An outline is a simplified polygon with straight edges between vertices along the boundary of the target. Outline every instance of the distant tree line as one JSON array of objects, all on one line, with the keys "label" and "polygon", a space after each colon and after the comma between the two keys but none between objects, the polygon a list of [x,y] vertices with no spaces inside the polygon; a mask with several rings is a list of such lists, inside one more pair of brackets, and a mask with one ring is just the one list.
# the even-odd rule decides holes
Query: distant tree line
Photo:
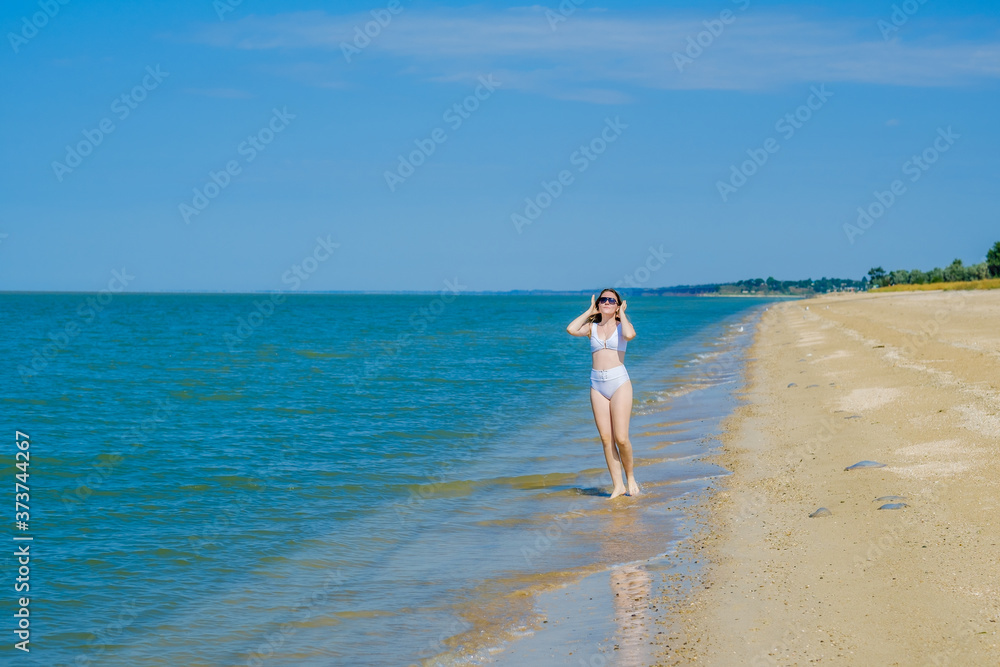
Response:
[{"label": "distant tree line", "polygon": [[869,270],[867,277],[872,286],[883,287],[894,285],[973,281],[1000,277],[1000,240],[988,251],[986,261],[968,266],[963,265],[962,259],[955,259],[952,264],[944,268],[934,268],[927,272],[917,269],[909,271],[900,269],[887,272],[881,267],[875,267]]},{"label": "distant tree line", "polygon": [[837,291],[842,291],[849,288],[854,289],[859,289],[863,287],[863,282],[850,279],[829,278],[823,277],[816,280],[808,279],[796,281],[779,281],[770,276],[764,280],[759,278],[755,279],[738,281],[730,285],[741,293],[745,290],[749,292],[790,294],[811,292],[818,293]]},{"label": "distant tree line", "polygon": [[781,281],[769,276],[766,280],[761,278],[741,280],[732,283],[693,285],[683,285],[643,290],[643,294],[672,294],[676,295],[691,294],[718,294],[722,295],[743,294],[768,295],[780,294],[789,295],[808,295],[828,292],[864,289],[867,284],[867,278],[860,281],[849,279],[829,278],[823,277],[817,280],[808,279],[795,281]]}]

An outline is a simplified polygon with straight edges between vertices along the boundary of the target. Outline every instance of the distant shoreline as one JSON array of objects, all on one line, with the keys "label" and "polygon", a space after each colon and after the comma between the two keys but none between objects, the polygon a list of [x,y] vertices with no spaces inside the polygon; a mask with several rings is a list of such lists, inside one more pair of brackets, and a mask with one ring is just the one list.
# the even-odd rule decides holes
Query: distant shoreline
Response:
[{"label": "distant shoreline", "polygon": [[[269,294],[298,295],[433,295],[440,294],[442,290],[412,291],[316,291],[294,290],[286,291],[271,290],[267,291],[135,291],[115,293],[120,296],[133,295],[189,295],[194,296],[239,295],[254,296]],[[707,292],[699,293],[673,292],[649,294],[634,294],[629,297],[728,297],[777,298],[790,298],[794,299],[811,298],[818,295],[814,294],[723,294]],[[462,291],[457,294],[461,296],[586,296],[599,291],[599,289],[579,291],[543,291]],[[18,291],[0,291],[0,296],[13,295],[42,295],[51,294],[82,295],[99,294],[103,290],[77,291],[58,291],[40,290]]]}]

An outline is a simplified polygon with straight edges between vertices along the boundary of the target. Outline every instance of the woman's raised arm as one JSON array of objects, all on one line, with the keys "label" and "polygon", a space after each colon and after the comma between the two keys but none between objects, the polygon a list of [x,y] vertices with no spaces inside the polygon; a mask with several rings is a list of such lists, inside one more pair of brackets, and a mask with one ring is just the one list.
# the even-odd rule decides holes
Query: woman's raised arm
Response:
[{"label": "woman's raised arm", "polygon": [[574,336],[589,336],[590,332],[590,327],[588,322],[586,321],[589,317],[598,312],[595,306],[596,299],[596,295],[592,295],[589,309],[575,319],[567,326],[566,331]]},{"label": "woman's raised arm", "polygon": [[618,315],[620,319],[622,328],[622,334],[626,341],[630,341],[635,338],[636,334],[634,327],[628,319],[625,313],[626,307],[624,299],[618,311]]}]

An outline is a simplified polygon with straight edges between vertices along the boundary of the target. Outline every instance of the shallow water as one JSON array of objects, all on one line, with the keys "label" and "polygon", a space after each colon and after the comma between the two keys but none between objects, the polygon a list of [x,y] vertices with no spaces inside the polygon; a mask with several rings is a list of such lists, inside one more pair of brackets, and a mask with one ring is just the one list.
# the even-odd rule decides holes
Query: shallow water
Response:
[{"label": "shallow water", "polygon": [[625,358],[636,391],[632,433],[644,498],[606,501],[610,483],[589,406],[589,350],[586,339],[567,336],[564,326],[587,305],[578,298],[462,295],[447,301],[433,295],[291,295],[265,316],[252,317],[263,295],[116,295],[95,317],[87,317],[86,295],[0,295],[0,309],[19,328],[0,340],[8,382],[2,394],[8,426],[31,435],[32,628],[38,640],[26,664],[179,665],[358,665],[465,660],[528,630],[537,613],[530,592],[666,550],[676,528],[670,502],[698,491],[717,470],[697,460],[705,432],[697,414],[721,415],[729,407],[716,399],[699,406],[706,389],[733,382],[733,367],[716,364],[764,299],[635,297],[628,308],[639,334]]}]

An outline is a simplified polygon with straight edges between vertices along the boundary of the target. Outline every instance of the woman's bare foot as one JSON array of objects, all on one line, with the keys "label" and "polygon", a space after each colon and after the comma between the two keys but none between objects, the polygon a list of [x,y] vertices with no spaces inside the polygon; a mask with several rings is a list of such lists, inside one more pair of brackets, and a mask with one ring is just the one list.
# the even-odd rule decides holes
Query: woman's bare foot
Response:
[{"label": "woman's bare foot", "polygon": [[641,493],[640,487],[638,485],[633,479],[629,479],[628,494],[631,496],[635,496]]},{"label": "woman's bare foot", "polygon": [[615,487],[612,492],[609,499],[613,499],[626,493],[626,489],[623,485],[623,487]]}]

